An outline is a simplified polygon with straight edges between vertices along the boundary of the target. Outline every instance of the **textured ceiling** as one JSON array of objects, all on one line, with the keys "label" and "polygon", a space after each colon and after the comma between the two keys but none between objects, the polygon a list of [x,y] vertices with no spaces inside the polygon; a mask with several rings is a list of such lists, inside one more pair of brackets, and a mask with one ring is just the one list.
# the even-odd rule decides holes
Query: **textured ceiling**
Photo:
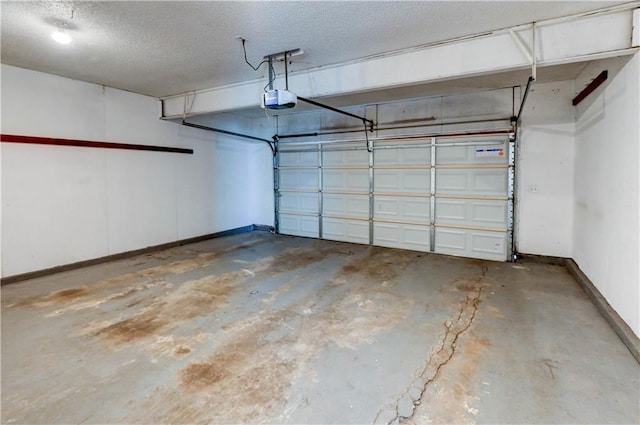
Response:
[{"label": "textured ceiling", "polygon": [[[254,79],[264,76],[264,67],[256,73],[244,63],[239,35],[246,37],[249,60],[256,64],[266,55],[294,48],[303,48],[305,55],[292,61],[291,71],[338,63],[432,42],[595,9],[624,2],[588,1],[445,1],[338,1],[248,1],[242,2],[192,1],[85,1],[39,2],[2,0],[1,5],[1,63],[45,72],[158,97]],[[61,24],[74,39],[70,45],[57,45],[49,36]]]}]

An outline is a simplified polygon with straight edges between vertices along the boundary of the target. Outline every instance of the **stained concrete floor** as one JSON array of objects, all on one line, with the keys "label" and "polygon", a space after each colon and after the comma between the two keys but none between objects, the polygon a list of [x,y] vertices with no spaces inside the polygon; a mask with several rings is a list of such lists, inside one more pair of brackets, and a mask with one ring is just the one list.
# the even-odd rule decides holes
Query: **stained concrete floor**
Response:
[{"label": "stained concrete floor", "polygon": [[639,423],[640,367],[564,268],[550,265],[498,263],[254,232],[213,240],[2,287],[2,423],[365,423]]}]

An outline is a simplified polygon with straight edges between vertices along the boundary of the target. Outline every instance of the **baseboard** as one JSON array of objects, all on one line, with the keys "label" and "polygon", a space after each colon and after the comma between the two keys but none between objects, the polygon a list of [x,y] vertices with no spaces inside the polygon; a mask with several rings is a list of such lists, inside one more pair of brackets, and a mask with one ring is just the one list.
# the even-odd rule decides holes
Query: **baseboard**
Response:
[{"label": "baseboard", "polygon": [[573,259],[566,259],[564,264],[597,308],[603,317],[613,329],[632,354],[638,363],[640,363],[640,339],[627,324],[610,305],[604,297],[587,276],[580,269]]},{"label": "baseboard", "polygon": [[541,264],[547,264],[561,266],[565,266],[566,258],[531,254],[518,253],[518,260],[521,261],[536,263]]},{"label": "baseboard", "polygon": [[271,231],[272,227],[265,225],[249,225],[223,231],[180,240],[152,246],[96,258],[34,271],[5,277],[0,280],[2,286],[19,282],[26,280],[47,276],[53,274],[99,264],[128,258],[149,253],[216,238],[254,231]]}]

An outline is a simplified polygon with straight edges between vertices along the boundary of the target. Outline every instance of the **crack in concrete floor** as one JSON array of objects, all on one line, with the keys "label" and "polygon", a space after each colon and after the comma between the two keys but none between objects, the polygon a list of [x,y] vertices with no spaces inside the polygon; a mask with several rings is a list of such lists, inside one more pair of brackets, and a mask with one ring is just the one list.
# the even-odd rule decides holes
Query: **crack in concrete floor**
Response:
[{"label": "crack in concrete floor", "polygon": [[432,351],[423,368],[417,376],[403,393],[393,402],[379,411],[372,424],[395,424],[409,421],[413,418],[417,406],[423,402],[423,397],[429,385],[436,381],[442,368],[452,359],[456,352],[456,345],[460,336],[470,328],[475,318],[478,308],[478,304],[483,288],[482,282],[486,275],[488,268],[483,264],[481,274],[470,283],[472,290],[468,291],[464,302],[453,319],[444,322],[444,334],[436,349]]}]

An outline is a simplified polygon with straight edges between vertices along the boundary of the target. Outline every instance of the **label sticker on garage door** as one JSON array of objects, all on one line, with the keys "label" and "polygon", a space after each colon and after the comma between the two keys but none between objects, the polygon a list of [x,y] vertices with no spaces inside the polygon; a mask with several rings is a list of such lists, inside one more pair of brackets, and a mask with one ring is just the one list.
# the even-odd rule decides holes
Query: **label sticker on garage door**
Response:
[{"label": "label sticker on garage door", "polygon": [[475,150],[476,154],[476,157],[500,157],[504,156],[504,152],[503,148],[479,148]]}]

